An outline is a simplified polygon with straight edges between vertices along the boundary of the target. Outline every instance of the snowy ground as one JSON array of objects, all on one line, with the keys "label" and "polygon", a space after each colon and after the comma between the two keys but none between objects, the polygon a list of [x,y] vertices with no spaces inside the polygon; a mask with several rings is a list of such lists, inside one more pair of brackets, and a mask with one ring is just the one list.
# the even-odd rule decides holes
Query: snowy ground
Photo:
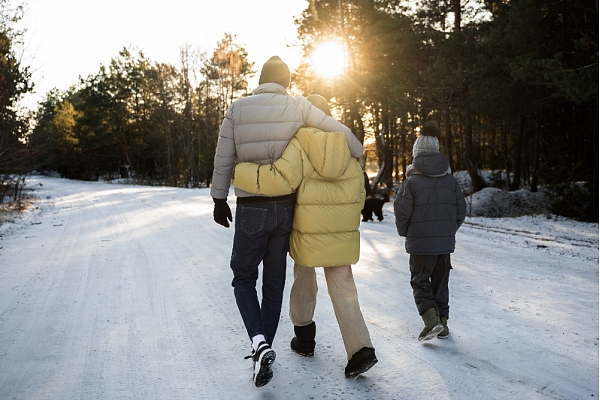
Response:
[{"label": "snowy ground", "polygon": [[[271,384],[257,390],[251,382],[250,346],[232,294],[229,261],[233,231],[213,223],[210,191],[115,185],[33,176],[30,185],[41,199],[35,209],[18,222],[0,227],[0,399],[480,399],[580,399],[599,398],[599,324],[598,225],[545,216],[504,219],[469,218],[458,233],[450,284],[451,303],[450,338],[421,344],[416,340],[422,324],[412,298],[404,241],[396,234],[391,202],[385,205],[385,221],[362,223],[361,261],[353,268],[361,303],[380,363],[355,380],[344,379],[345,353],[321,271],[318,275],[320,290],[316,316],[317,346],[314,358],[301,358],[288,348],[294,330],[287,316],[287,298],[274,347],[278,355]],[[288,295],[292,276],[290,267],[286,289]]]}]

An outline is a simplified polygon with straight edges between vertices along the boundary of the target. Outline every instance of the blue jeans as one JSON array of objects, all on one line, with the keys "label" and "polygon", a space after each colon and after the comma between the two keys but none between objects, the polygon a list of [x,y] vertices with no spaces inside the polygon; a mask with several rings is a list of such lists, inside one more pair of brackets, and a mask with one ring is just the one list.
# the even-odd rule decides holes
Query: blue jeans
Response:
[{"label": "blue jeans", "polygon": [[[237,204],[235,219],[235,230],[232,253],[230,264],[234,277],[232,283],[237,304],[249,336],[251,338],[258,334],[263,334],[267,342],[272,345],[277,329],[281,311],[286,274],[286,264],[295,203],[294,199]],[[262,288],[262,301],[259,305],[256,287],[256,283],[259,275],[258,268],[261,261],[263,265]]]}]

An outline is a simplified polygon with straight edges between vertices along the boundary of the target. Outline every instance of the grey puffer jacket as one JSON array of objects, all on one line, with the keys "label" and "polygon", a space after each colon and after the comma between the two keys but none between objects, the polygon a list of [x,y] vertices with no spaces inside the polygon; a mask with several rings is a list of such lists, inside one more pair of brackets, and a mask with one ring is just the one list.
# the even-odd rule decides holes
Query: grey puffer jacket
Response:
[{"label": "grey puffer jacket", "polygon": [[[228,194],[236,163],[249,162],[260,164],[269,164],[279,159],[289,142],[299,129],[303,127],[317,128],[323,131],[344,133],[352,156],[358,158],[363,154],[363,148],[361,144],[347,127],[326,114],[303,97],[296,97],[289,95],[283,86],[273,83],[266,83],[257,87],[252,96],[239,99],[230,106],[221,127],[215,156],[211,192],[213,198],[226,199]],[[235,187],[236,197],[258,196]]]},{"label": "grey puffer jacket", "polygon": [[408,176],[394,202],[394,209],[397,229],[400,236],[406,237],[405,246],[407,253],[414,255],[428,255],[451,254],[455,248],[455,233],[465,220],[466,210],[466,202],[458,183],[450,173],[448,159],[441,153],[432,151],[419,154],[413,160],[412,168],[407,169]]}]

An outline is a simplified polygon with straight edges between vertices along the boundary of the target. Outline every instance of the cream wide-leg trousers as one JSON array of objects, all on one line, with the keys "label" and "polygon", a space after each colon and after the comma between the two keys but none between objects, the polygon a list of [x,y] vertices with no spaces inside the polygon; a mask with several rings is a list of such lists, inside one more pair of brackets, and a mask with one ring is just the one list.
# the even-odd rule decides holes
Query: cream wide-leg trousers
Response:
[{"label": "cream wide-leg trousers", "polygon": [[[342,336],[348,360],[358,351],[364,347],[374,348],[358,302],[358,296],[350,265],[334,267],[323,267],[329,294]],[[290,295],[290,308],[289,315],[294,326],[304,326],[312,323],[315,309],[318,291],[315,268],[304,266],[294,263],[294,280]]]}]

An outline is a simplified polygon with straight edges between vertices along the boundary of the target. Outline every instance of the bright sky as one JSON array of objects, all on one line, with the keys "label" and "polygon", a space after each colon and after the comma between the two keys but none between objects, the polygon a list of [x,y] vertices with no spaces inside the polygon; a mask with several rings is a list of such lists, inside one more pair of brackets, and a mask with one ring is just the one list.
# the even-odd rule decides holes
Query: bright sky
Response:
[{"label": "bright sky", "polygon": [[[278,55],[293,69],[298,65],[301,57],[300,49],[287,47],[296,43],[297,32],[293,20],[309,5],[307,0],[146,0],[25,0],[25,14],[21,24],[26,30],[23,63],[32,67],[35,94],[28,96],[23,103],[30,108],[36,108],[38,102],[54,87],[64,90],[77,83],[79,75],[85,77],[98,73],[101,64],[108,65],[124,46],[143,51],[151,61],[169,63],[179,67],[179,49],[188,43],[193,48],[210,54],[218,41],[222,39],[225,33],[236,35],[236,42],[245,48],[251,61],[255,62],[255,70],[259,71],[263,63],[273,55]],[[257,84],[258,75],[251,83],[251,88]],[[13,5],[19,4],[21,0],[12,0]]]}]

